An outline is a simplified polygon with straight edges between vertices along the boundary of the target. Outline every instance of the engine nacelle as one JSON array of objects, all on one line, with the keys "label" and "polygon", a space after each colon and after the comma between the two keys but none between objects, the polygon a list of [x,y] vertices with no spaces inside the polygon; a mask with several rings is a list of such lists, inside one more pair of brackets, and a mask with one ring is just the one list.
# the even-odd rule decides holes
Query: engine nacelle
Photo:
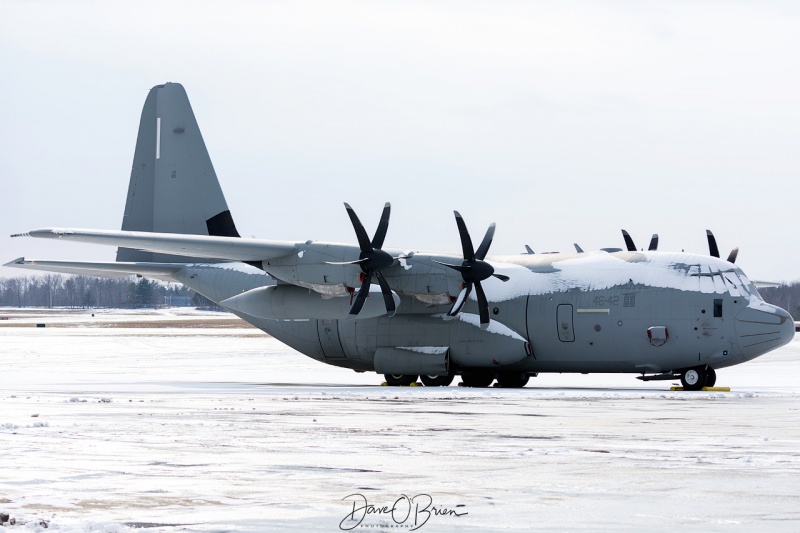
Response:
[{"label": "engine nacelle", "polygon": [[[256,288],[224,300],[220,304],[227,308],[260,318],[280,320],[325,319],[344,319],[350,317],[349,312],[352,305],[351,298],[347,297],[324,298],[318,293],[305,288],[287,285],[278,285]],[[356,318],[361,319],[378,317],[386,314],[386,307],[379,287],[370,287],[370,294]],[[400,297],[392,291],[392,296],[397,308],[400,304]]]}]

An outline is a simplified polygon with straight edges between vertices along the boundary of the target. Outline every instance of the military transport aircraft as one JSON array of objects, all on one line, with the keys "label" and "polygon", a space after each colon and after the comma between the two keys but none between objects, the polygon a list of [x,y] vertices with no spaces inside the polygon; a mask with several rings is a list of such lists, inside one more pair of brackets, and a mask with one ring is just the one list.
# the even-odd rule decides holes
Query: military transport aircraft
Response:
[{"label": "military transport aircraft", "polygon": [[138,275],[185,284],[293,348],[318,361],[363,372],[383,373],[389,385],[413,384],[419,377],[425,386],[448,386],[458,374],[465,386],[486,387],[496,381],[502,387],[522,387],[539,372],[606,372],[638,374],[640,379],[680,379],[685,389],[697,390],[715,384],[716,370],[750,360],[791,341],[795,324],[788,312],[764,302],[742,270],[734,265],[736,250],[724,261],[709,231],[710,256],[657,251],[657,236],[646,251],[639,251],[625,232],[626,250],[608,249],[592,252],[559,253],[488,256],[495,228],[491,224],[476,248],[463,216],[454,212],[462,252],[455,254],[384,247],[390,222],[390,206],[387,202],[372,238],[350,205],[344,206],[354,228],[357,245],[310,241],[290,242],[241,238],[226,203],[184,88],[174,82],[150,90],[142,114],[121,231],[48,228],[19,235],[118,246],[116,263],[15,260],[5,266],[87,275],[110,276]]}]

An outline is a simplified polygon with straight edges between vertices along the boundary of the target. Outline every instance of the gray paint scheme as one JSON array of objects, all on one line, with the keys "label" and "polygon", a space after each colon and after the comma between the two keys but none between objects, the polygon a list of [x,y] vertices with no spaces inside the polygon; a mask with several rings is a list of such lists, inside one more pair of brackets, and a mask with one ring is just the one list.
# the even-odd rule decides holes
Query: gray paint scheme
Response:
[{"label": "gray paint scheme", "polygon": [[[348,369],[396,374],[432,374],[476,368],[492,372],[624,372],[640,374],[679,373],[683,370],[707,365],[716,369],[744,362],[791,341],[795,329],[788,312],[765,303],[739,267],[718,258],[681,253],[620,251],[538,254],[486,258],[498,272],[510,278],[507,284],[490,278],[483,283],[492,313],[489,328],[480,329],[474,296],[455,319],[445,316],[462,287],[461,275],[437,262],[460,264],[461,254],[385,249],[396,261],[383,272],[395,298],[397,312],[393,317],[383,316],[381,295],[375,291],[357,318],[347,316],[353,292],[360,286],[361,268],[356,264],[332,264],[358,260],[360,251],[358,245],[314,242],[285,242],[208,235],[208,221],[228,209],[185,93],[179,83],[153,87],[142,114],[122,231],[42,228],[23,235],[119,246],[118,263],[82,263],[18,259],[5,266],[61,272],[111,276],[134,274],[183,283],[311,358]],[[155,131],[160,121],[159,147]]]}]

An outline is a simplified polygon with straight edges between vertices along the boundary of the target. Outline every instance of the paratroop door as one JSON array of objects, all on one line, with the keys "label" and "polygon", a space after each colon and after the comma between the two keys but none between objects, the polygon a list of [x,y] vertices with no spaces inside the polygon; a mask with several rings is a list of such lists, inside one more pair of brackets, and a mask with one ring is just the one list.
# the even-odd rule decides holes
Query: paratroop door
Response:
[{"label": "paratroop door", "polygon": [[557,326],[559,339],[563,342],[573,342],[575,338],[573,326],[573,306],[570,304],[562,304],[557,306]]}]

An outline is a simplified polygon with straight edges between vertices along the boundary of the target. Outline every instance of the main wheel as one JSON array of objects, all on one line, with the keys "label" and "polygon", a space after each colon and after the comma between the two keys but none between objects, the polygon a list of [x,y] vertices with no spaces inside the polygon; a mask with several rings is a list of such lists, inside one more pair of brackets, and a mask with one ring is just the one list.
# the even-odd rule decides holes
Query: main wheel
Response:
[{"label": "main wheel", "polygon": [[522,388],[528,383],[529,377],[527,373],[521,372],[502,372],[498,374],[497,381],[501,388]]},{"label": "main wheel", "polygon": [[452,382],[454,378],[454,374],[448,374],[444,375],[420,375],[421,380],[424,385],[429,387],[440,386],[449,386]]},{"label": "main wheel", "polygon": [[386,381],[389,386],[408,386],[416,382],[418,376],[414,375],[406,375],[384,374]]},{"label": "main wheel", "polygon": [[462,385],[468,387],[485,388],[490,386],[494,380],[494,372],[490,371],[472,370],[474,371],[466,371],[462,372],[461,377]]},{"label": "main wheel", "polygon": [[707,372],[707,367],[703,366],[699,366],[685,370],[682,375],[681,380],[684,390],[698,391],[705,387],[708,375]]},{"label": "main wheel", "polygon": [[707,375],[705,387],[712,387],[715,385],[717,377],[714,369],[710,367],[706,368]]}]

